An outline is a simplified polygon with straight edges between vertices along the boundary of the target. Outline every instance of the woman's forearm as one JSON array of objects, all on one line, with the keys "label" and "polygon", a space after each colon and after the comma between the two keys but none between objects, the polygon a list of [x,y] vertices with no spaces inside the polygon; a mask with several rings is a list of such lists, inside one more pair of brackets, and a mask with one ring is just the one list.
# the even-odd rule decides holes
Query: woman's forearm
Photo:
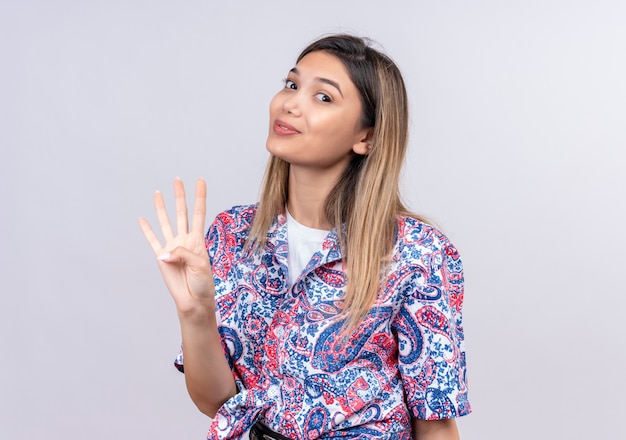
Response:
[{"label": "woman's forearm", "polygon": [[212,418],[223,403],[237,392],[235,382],[230,368],[224,354],[221,344],[214,313],[212,315],[207,313],[206,316],[196,317],[190,319],[181,317],[180,321],[182,337],[184,366],[186,385],[191,398],[200,411]]},{"label": "woman's forearm", "polygon": [[455,419],[433,420],[412,419],[413,440],[459,440],[459,435],[456,424]]}]

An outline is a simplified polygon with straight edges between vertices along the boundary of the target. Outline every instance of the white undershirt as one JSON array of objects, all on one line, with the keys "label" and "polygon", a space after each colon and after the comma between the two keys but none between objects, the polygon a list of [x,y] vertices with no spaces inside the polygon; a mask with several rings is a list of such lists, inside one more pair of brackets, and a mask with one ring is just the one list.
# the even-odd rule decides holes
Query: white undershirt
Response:
[{"label": "white undershirt", "polygon": [[290,283],[293,285],[308,263],[315,252],[321,249],[322,244],[329,232],[330,231],[318,229],[308,227],[297,222],[287,210],[286,214],[287,218],[288,248],[288,263]]}]

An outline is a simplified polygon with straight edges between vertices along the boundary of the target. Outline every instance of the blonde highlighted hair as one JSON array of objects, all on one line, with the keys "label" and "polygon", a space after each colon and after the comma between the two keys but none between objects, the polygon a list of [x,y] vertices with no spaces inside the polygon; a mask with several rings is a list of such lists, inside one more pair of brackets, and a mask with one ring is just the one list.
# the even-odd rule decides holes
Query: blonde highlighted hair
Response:
[{"label": "blonde highlighted hair", "polygon": [[[368,40],[350,35],[341,34],[324,37],[312,43],[301,52],[298,61],[311,52],[323,51],[336,57],[343,63],[360,94],[362,105],[361,124],[373,128],[370,153],[366,155],[355,155],[325,200],[325,214],[328,221],[339,234],[347,280],[343,310],[346,320],[346,329],[353,330],[369,311],[374,303],[380,286],[385,280],[389,262],[394,244],[398,215],[418,216],[409,212],[401,201],[399,190],[400,173],[404,161],[408,137],[408,103],[404,81],[398,68],[389,57],[371,47]],[[288,195],[289,163],[271,155],[264,177],[259,205],[249,238],[249,244],[258,251],[265,246],[267,232],[277,214],[284,212]],[[340,233],[345,224],[345,234]]]}]

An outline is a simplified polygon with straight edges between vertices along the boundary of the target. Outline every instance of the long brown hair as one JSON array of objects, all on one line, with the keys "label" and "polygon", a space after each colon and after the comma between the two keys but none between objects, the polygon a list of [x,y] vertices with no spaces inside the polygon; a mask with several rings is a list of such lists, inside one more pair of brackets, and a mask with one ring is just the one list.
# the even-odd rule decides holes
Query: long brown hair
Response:
[{"label": "long brown hair", "polygon": [[[408,141],[408,103],[404,81],[395,63],[387,56],[371,47],[368,40],[350,35],[340,34],[325,37],[315,41],[305,48],[297,58],[297,63],[310,52],[323,51],[336,57],[343,63],[360,94],[362,105],[361,120],[363,127],[372,127],[371,148],[368,155],[355,155],[327,197],[325,204],[325,214],[328,221],[339,233],[347,279],[343,310],[347,329],[354,329],[372,307],[381,284],[385,279],[395,238],[396,219],[398,215],[411,215],[400,200],[399,181]],[[249,244],[257,251],[265,246],[267,231],[278,213],[284,212],[288,194],[289,163],[277,157],[271,156],[265,173],[259,205],[249,238]],[[346,234],[341,234],[344,223]]]}]

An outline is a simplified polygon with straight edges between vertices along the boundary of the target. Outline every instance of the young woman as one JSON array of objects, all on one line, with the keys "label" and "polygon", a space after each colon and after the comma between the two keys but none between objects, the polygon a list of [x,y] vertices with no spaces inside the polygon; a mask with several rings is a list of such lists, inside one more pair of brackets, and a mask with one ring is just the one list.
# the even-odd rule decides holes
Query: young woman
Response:
[{"label": "young woman", "polygon": [[302,52],[285,80],[284,88],[271,100],[267,147],[270,157],[258,205],[237,206],[218,215],[204,237],[206,186],[201,179],[196,184],[195,204],[190,231],[183,182],[175,180],[176,232],[169,221],[161,194],[155,194],[155,205],[164,244],[142,218],[141,228],[157,257],[159,268],[177,306],[184,346],[175,364],[185,375],[188,392],[199,409],[213,419],[208,438],[237,439],[249,431],[251,438],[282,439],[348,438],[371,439],[458,439],[454,418],[471,412],[467,397],[461,311],[463,295],[463,273],[458,251],[443,234],[406,210],[398,195],[399,176],[407,142],[408,119],[407,100],[403,79],[394,63],[358,37],[337,34],[315,41]]}]

